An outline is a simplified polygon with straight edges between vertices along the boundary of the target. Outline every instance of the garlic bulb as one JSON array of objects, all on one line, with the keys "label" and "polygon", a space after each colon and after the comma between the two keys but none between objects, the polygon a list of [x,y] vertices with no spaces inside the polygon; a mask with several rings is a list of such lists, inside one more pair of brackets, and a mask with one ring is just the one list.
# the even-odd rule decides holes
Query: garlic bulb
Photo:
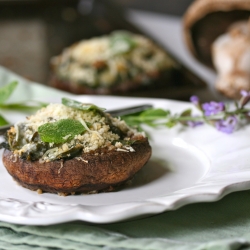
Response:
[{"label": "garlic bulb", "polygon": [[246,21],[242,21],[233,24],[229,29],[227,33],[223,34],[216,39],[212,45],[212,58],[214,66],[218,74],[218,77],[216,83],[216,89],[224,94],[230,98],[239,98],[241,90],[250,90],[250,22]]}]

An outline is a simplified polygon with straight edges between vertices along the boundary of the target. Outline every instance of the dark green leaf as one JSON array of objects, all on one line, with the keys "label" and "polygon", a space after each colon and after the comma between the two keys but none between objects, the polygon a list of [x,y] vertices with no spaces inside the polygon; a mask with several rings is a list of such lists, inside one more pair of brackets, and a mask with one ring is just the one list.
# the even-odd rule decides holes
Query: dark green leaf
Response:
[{"label": "dark green leaf", "polygon": [[0,126],[3,126],[9,124],[9,123],[1,114],[0,116]]},{"label": "dark green leaf", "polygon": [[172,128],[172,127],[176,126],[177,122],[175,121],[169,121],[166,123],[165,124],[168,128]]},{"label": "dark green leaf", "polygon": [[192,112],[192,110],[190,109],[186,109],[188,110],[184,110],[180,115],[180,117],[191,116]]},{"label": "dark green leaf", "polygon": [[103,112],[105,109],[99,107],[93,104],[82,103],[75,100],[74,100],[67,98],[62,98],[62,104],[69,107],[81,110],[89,111],[91,110],[95,110],[101,112]]},{"label": "dark green leaf", "polygon": [[6,102],[11,95],[12,93],[15,89],[18,83],[19,82],[14,81],[6,85],[1,88],[0,89],[0,102],[1,104]]},{"label": "dark green leaf", "polygon": [[143,124],[141,122],[133,121],[124,119],[124,120],[128,126],[129,125],[131,127],[139,129],[137,128],[141,128],[141,124]]},{"label": "dark green leaf", "polygon": [[140,115],[140,117],[161,117],[163,119],[167,117],[170,113],[170,111],[168,110],[164,110],[159,108],[155,109],[152,108],[151,110],[151,108],[147,110],[142,112]]},{"label": "dark green leaf", "polygon": [[38,132],[42,141],[45,142],[62,143],[67,141],[73,139],[75,135],[81,134],[86,130],[82,124],[78,121],[70,119],[61,119],[61,120],[51,123],[47,123],[42,125],[38,127]]}]

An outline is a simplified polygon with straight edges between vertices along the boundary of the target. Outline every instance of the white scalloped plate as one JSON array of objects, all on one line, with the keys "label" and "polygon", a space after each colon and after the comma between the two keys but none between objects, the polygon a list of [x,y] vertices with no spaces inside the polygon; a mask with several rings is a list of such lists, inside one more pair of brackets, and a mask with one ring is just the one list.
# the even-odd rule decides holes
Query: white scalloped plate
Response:
[{"label": "white scalloped plate", "polygon": [[[0,166],[0,220],[13,223],[32,225],[46,225],[78,220],[95,223],[110,223],[145,216],[179,208],[184,205],[196,202],[216,201],[231,192],[250,188],[250,144],[248,136],[250,136],[250,126],[245,127],[230,135],[224,134],[207,125],[184,129],[178,126],[171,129],[164,128],[155,130],[150,128],[146,128],[151,136],[151,143],[153,151],[152,158],[136,176],[131,184],[116,192],[62,197],[54,194],[39,194],[17,185],[7,173],[1,162]],[[161,107],[177,113],[191,106],[187,103],[158,99],[80,96],[76,99],[97,104],[102,107],[111,108],[116,108],[146,103],[151,103],[156,107]],[[6,114],[11,121],[15,121],[24,115],[14,113]]]}]

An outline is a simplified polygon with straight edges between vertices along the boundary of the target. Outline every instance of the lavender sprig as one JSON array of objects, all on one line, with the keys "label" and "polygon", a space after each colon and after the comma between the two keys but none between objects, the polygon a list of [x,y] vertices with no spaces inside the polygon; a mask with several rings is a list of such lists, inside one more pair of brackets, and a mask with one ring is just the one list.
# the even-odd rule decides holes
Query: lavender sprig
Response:
[{"label": "lavender sprig", "polygon": [[205,122],[212,125],[218,130],[222,132],[230,134],[231,133],[235,131],[240,120],[246,119],[250,118],[250,110],[245,108],[246,104],[250,101],[250,92],[245,91],[241,91],[242,96],[239,102],[235,102],[235,108],[232,110],[227,107],[226,107],[225,103],[221,102],[215,102],[213,101],[201,104],[200,101],[197,101],[198,97],[196,97],[196,99],[193,97],[190,98],[191,102],[200,109],[202,115],[200,118],[204,120],[204,122]]},{"label": "lavender sprig", "polygon": [[250,109],[246,108],[246,104],[250,101],[250,92],[245,91],[241,91],[242,96],[239,102],[235,102],[235,107],[232,109],[222,102],[216,102],[214,101],[203,103],[202,104],[197,96],[192,96],[190,100],[196,107],[200,111],[200,115],[193,115],[192,109],[188,109],[184,111],[180,114],[174,114],[173,116],[169,110],[157,109],[150,109],[139,114],[131,116],[127,116],[121,117],[130,125],[134,125],[140,128],[142,124],[146,124],[153,127],[166,126],[170,128],[178,124],[191,127],[196,127],[205,124],[209,124],[216,128],[219,131],[229,134],[235,131],[241,120],[245,121],[250,120]]}]

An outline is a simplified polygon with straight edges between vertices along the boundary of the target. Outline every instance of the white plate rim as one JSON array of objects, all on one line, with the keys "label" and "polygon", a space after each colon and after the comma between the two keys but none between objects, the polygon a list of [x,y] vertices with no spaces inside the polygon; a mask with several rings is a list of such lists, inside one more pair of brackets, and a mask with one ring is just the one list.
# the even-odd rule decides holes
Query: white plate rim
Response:
[{"label": "white plate rim", "polygon": [[[168,211],[177,209],[188,204],[200,202],[209,202],[216,201],[228,194],[232,192],[249,189],[250,187],[250,166],[246,162],[248,159],[246,155],[248,145],[243,137],[250,133],[249,125],[231,135],[226,135],[217,131],[213,128],[206,125],[198,128],[189,128],[182,134],[185,140],[195,137],[194,142],[197,142],[199,137],[205,133],[210,137],[209,142],[205,137],[204,142],[212,148],[211,137],[221,142],[223,147],[228,144],[228,141],[235,142],[235,150],[240,149],[241,158],[241,164],[237,163],[233,164],[232,160],[229,155],[222,161],[224,156],[232,149],[219,148],[222,159],[212,159],[218,154],[215,150],[209,157],[209,160],[213,162],[213,166],[220,163],[220,170],[214,172],[209,170],[204,175],[200,181],[192,186],[175,191],[164,196],[154,197],[140,201],[127,202],[110,205],[104,205],[94,206],[78,204],[68,204],[64,205],[60,204],[44,202],[43,200],[34,202],[20,198],[16,199],[0,196],[0,220],[11,223],[31,225],[48,225],[78,220],[93,223],[111,223],[143,217]],[[96,103],[100,106],[101,103],[113,106],[114,102],[118,108],[119,107],[137,104],[150,103],[157,107],[170,108],[174,111],[179,111],[191,107],[190,103],[176,101],[159,99],[104,96],[99,97],[87,96],[76,96],[75,99]],[[166,132],[175,136],[180,132],[177,128]],[[223,161],[232,163],[229,168],[223,165]],[[209,154],[211,152],[204,152]]]}]

